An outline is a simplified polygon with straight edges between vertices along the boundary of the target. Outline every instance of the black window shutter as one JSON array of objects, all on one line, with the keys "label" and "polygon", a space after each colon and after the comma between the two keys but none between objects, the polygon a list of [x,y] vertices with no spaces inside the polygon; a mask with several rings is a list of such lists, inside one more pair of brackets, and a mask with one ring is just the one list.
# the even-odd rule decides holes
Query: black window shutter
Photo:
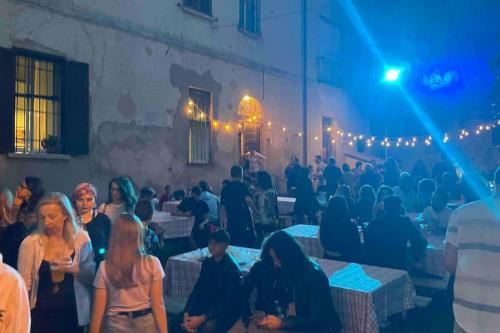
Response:
[{"label": "black window shutter", "polygon": [[14,117],[15,99],[14,95],[15,91],[15,55],[13,51],[8,49],[0,48],[0,153],[14,152]]},{"label": "black window shutter", "polygon": [[89,125],[90,121],[89,116],[89,68],[88,64],[69,61],[65,61],[63,65],[62,90],[61,132],[61,139],[64,154],[75,155],[85,155],[89,153]]},{"label": "black window shutter", "polygon": [[243,28],[244,30],[245,18],[245,0],[239,0],[239,18],[238,29],[242,30]]}]

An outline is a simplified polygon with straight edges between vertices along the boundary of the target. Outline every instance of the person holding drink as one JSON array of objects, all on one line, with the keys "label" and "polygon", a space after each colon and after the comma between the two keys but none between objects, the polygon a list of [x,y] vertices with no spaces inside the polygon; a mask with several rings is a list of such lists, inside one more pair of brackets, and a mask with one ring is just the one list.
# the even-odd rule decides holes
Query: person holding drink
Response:
[{"label": "person holding drink", "polygon": [[38,218],[38,226],[36,231],[30,235],[22,242],[19,253],[18,269],[26,284],[29,295],[32,312],[32,333],[41,332],[83,332],[83,327],[89,324],[91,299],[91,287],[95,270],[91,241],[87,233],[77,226],[74,212],[69,200],[63,193],[50,193],[42,198],[36,210]]}]

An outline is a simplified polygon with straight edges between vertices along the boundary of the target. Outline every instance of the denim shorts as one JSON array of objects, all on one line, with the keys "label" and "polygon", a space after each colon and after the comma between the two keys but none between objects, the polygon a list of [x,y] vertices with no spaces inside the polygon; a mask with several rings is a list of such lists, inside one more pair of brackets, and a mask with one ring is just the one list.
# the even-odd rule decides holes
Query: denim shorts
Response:
[{"label": "denim shorts", "polygon": [[106,316],[103,327],[103,332],[106,333],[148,333],[156,333],[157,331],[156,324],[153,315],[150,313],[143,316],[132,318],[124,315],[112,314]]}]

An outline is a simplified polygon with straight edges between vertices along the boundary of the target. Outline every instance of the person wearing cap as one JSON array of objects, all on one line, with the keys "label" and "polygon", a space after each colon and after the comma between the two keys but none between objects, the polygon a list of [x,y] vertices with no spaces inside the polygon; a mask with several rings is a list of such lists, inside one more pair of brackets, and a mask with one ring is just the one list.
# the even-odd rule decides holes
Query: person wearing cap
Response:
[{"label": "person wearing cap", "polygon": [[177,323],[174,327],[173,332],[193,332],[204,333],[215,332],[213,333],[226,332],[235,323],[239,316],[239,305],[240,303],[238,298],[241,275],[241,271],[238,264],[235,261],[227,252],[228,245],[230,240],[228,233],[223,230],[219,230],[210,235],[208,246],[211,257],[203,261],[201,271],[199,277],[186,305],[182,319],[178,318]]},{"label": "person wearing cap", "polygon": [[104,258],[105,253],[108,247],[108,242],[111,231],[111,221],[109,217],[103,213],[97,212],[96,207],[97,190],[91,183],[80,183],[75,189],[71,197],[71,202],[76,213],[78,222],[88,233],[92,243],[96,265],[96,269]]}]

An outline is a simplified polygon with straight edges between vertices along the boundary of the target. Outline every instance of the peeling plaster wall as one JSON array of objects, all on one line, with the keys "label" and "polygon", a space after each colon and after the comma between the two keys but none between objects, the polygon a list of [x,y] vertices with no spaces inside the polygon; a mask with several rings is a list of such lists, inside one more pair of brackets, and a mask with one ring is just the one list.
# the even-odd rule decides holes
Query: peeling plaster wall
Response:
[{"label": "peeling plaster wall", "polygon": [[[232,28],[230,32],[217,32],[204,22],[192,17],[176,7],[171,8],[176,1],[155,1],[154,7],[143,1],[95,1],[50,1],[34,0],[26,1],[0,0],[0,47],[19,47],[61,56],[68,59],[88,63],[90,72],[90,152],[89,156],[73,157],[69,161],[53,160],[15,159],[0,154],[0,183],[13,189],[27,174],[42,177],[48,191],[56,190],[69,193],[78,182],[87,181],[95,183],[100,191],[99,201],[105,200],[107,180],[118,174],[130,175],[137,188],[146,185],[154,186],[159,192],[167,182],[174,187],[192,185],[203,178],[219,190],[222,179],[228,178],[230,166],[238,161],[237,135],[214,131],[211,149],[212,162],[210,166],[187,166],[188,121],[183,112],[190,86],[212,91],[214,113],[219,120],[236,120],[237,106],[244,95],[252,95],[261,102],[266,120],[287,128],[286,134],[275,124],[271,129],[263,125],[262,144],[263,152],[268,158],[265,166],[275,175],[281,175],[292,154],[301,155],[301,140],[294,134],[302,130],[300,63],[300,15],[293,15],[273,23],[263,23],[263,43],[250,39]],[[343,126],[354,126],[355,112],[350,109],[348,98],[339,89],[325,88],[310,80],[309,95],[310,133],[321,131],[321,114],[342,119]],[[300,3],[281,0],[273,3],[276,8],[263,7],[263,15],[293,10]],[[221,48],[219,53],[190,51],[191,46],[201,44]],[[143,26],[146,34],[157,28],[158,38],[152,38],[133,32],[133,24]],[[167,43],[163,34],[182,35],[177,46]],[[311,156],[320,152],[312,142],[309,149]],[[120,28],[125,20],[132,29],[128,32]],[[230,7],[233,23],[238,9]],[[229,20],[229,15],[223,14],[218,21]],[[219,10],[219,1],[214,1],[214,12]],[[89,22],[91,13],[93,19],[102,23]],[[190,26],[185,21],[198,22]],[[160,12],[166,15],[162,20]]]}]

